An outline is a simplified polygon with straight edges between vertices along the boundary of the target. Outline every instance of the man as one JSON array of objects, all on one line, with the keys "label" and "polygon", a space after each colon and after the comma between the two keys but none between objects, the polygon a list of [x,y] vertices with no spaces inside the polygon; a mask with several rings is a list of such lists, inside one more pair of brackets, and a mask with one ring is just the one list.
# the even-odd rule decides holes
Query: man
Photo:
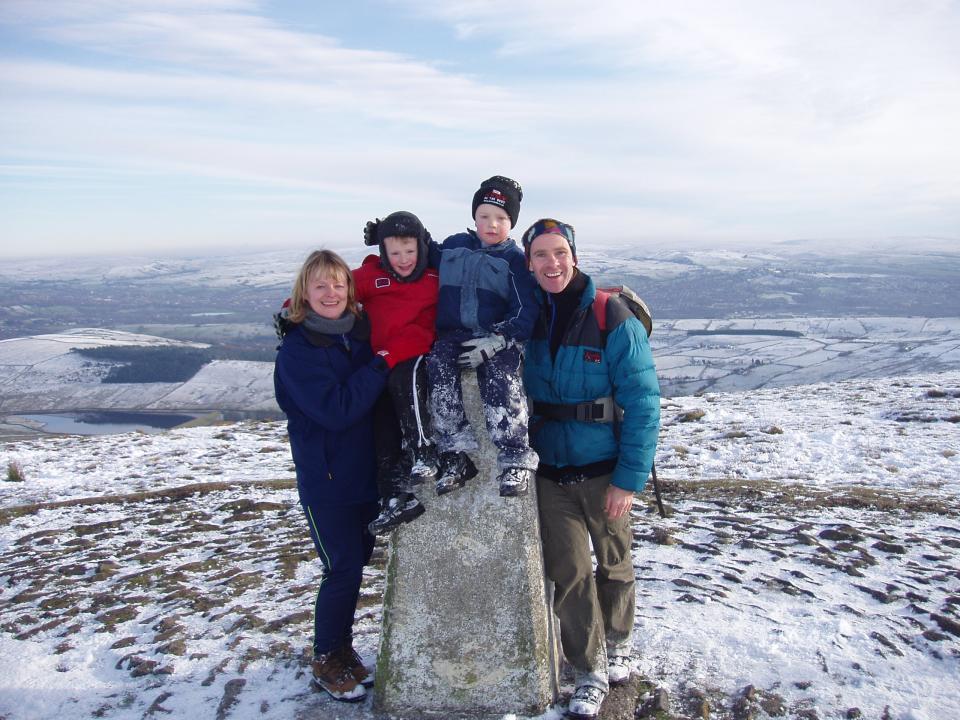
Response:
[{"label": "man", "polygon": [[[530,425],[531,444],[540,457],[536,480],[546,576],[555,584],[554,611],[559,620],[563,652],[576,673],[576,686],[567,714],[576,718],[595,718],[611,684],[627,681],[630,671],[635,604],[635,583],[631,553],[630,507],[635,493],[643,490],[653,462],[659,426],[659,387],[645,328],[618,297],[597,291],[590,277],[578,270],[574,228],[553,219],[540,219],[522,236],[529,266],[540,288],[541,311],[532,337],[526,344],[524,382],[533,406]],[[591,559],[591,543],[598,563],[594,577]]]}]

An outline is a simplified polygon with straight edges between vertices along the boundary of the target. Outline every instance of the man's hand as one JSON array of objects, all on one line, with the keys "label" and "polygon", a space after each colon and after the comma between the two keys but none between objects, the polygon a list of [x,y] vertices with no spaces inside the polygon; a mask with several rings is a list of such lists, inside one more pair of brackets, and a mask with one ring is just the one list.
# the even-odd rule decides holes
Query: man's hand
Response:
[{"label": "man's hand", "polygon": [[460,368],[464,369],[477,367],[491,358],[498,352],[506,347],[506,341],[502,335],[494,334],[469,340],[461,344],[462,353],[458,356],[458,364]]},{"label": "man's hand", "polygon": [[614,520],[619,518],[628,513],[632,505],[634,492],[625,490],[613,485],[609,485],[607,490],[605,500],[605,510],[607,515],[610,520]]}]

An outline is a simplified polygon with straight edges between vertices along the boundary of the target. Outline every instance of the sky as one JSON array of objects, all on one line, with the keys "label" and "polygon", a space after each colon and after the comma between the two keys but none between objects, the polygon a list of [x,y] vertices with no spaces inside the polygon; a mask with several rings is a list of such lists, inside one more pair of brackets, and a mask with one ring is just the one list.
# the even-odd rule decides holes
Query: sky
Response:
[{"label": "sky", "polygon": [[402,208],[418,214],[437,239],[472,226],[470,201],[481,180],[499,173],[519,180],[525,191],[516,237],[538,217],[553,216],[576,226],[579,242],[676,247],[761,245],[809,240],[831,247],[866,247],[878,241],[960,241],[960,3],[946,0],[857,0],[801,3],[785,0],[684,0],[668,4],[610,0],[488,0],[311,2],[296,0],[1,0],[0,13],[0,256],[209,252],[318,247],[360,237],[364,222]]}]

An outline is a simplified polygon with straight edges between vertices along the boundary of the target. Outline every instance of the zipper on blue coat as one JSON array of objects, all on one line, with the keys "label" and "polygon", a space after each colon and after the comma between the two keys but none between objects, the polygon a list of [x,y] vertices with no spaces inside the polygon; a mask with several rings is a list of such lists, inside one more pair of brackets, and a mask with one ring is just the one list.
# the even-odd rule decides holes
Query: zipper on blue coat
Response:
[{"label": "zipper on blue coat", "polygon": [[555,361],[556,357],[556,354],[553,350],[553,334],[556,321],[557,311],[556,304],[552,298],[548,294],[547,298],[551,311],[550,321],[548,325],[547,344],[547,348],[552,360]]}]

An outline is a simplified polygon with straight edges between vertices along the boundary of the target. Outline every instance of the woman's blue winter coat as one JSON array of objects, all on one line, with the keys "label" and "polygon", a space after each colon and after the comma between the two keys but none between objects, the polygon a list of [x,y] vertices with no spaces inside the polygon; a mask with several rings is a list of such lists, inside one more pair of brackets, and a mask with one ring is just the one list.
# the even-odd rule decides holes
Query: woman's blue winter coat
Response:
[{"label": "woman's blue winter coat", "polygon": [[363,318],[357,321],[353,331],[345,336],[312,333],[298,323],[284,337],[276,358],[274,381],[277,402],[288,418],[288,430],[300,497],[303,502],[313,504],[345,505],[378,500],[372,408],[385,386],[388,369],[382,358],[373,355],[369,342],[369,326]]},{"label": "woman's blue winter coat", "polygon": [[539,455],[541,463],[556,467],[581,466],[612,459],[618,460],[610,482],[620,488],[636,492],[643,490],[653,463],[659,427],[659,387],[652,355],[644,326],[613,296],[607,302],[607,318],[619,316],[609,327],[605,343],[592,307],[596,292],[593,281],[586,275],[587,285],[554,360],[549,345],[553,308],[548,297],[540,291],[542,309],[532,337],[526,344],[524,379],[527,395],[531,400],[557,404],[577,404],[611,396],[623,410],[623,418],[620,424],[592,422],[549,420],[531,414],[531,445]]}]

